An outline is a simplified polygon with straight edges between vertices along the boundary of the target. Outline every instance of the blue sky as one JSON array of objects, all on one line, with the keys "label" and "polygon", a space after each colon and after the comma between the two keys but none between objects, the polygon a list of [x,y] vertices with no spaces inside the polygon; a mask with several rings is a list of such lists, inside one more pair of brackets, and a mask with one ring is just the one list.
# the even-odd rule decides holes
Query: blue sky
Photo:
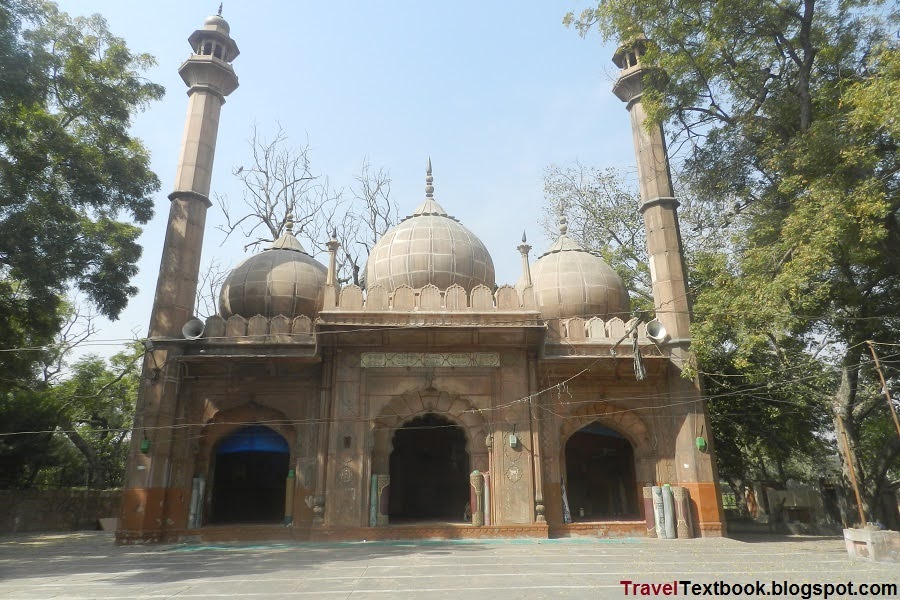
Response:
[{"label": "blue sky", "polygon": [[[516,283],[522,266],[516,248],[524,228],[529,233],[533,259],[550,245],[538,226],[543,209],[542,171],[549,164],[581,163],[635,172],[628,113],[610,91],[616,71],[610,60],[615,47],[594,34],[585,39],[560,24],[567,10],[580,11],[586,4],[530,1],[381,2],[225,1],[223,13],[242,52],[233,64],[241,84],[223,108],[212,189],[236,202],[241,195],[231,169],[247,162],[249,129],[253,123],[270,132],[277,121],[296,144],[310,143],[313,169],[339,187],[350,186],[364,159],[391,170],[392,196],[406,215],[423,199],[425,158],[432,156],[437,200],[485,242],[495,262],[498,283]],[[59,6],[71,14],[101,13],[133,50],[152,53],[159,64],[146,75],[167,88],[166,98],[135,119],[134,132],[146,143],[163,186],[156,198],[156,216],[140,238],[145,251],[135,283],[141,289],[116,324],[103,323],[99,338],[110,339],[146,335],[177,158],[187,103],[186,89],[176,70],[191,51],[186,39],[219,6],[216,1],[162,0],[140,2],[116,0],[61,0]],[[245,257],[242,240],[234,236],[223,243],[218,206],[208,216],[203,265],[214,255],[233,265]]]}]

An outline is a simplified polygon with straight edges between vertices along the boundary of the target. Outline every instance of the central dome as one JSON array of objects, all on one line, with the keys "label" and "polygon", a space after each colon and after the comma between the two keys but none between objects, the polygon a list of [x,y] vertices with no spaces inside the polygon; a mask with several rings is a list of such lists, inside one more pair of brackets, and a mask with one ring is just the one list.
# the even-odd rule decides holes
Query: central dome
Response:
[{"label": "central dome", "polygon": [[455,284],[469,291],[479,285],[484,285],[493,290],[495,283],[495,273],[492,258],[479,238],[445,211],[432,197],[433,192],[430,161],[426,181],[426,199],[414,212],[400,223],[386,232],[371,251],[366,268],[366,288],[381,285],[390,292],[403,285],[415,288],[420,288],[430,284],[443,290]]}]

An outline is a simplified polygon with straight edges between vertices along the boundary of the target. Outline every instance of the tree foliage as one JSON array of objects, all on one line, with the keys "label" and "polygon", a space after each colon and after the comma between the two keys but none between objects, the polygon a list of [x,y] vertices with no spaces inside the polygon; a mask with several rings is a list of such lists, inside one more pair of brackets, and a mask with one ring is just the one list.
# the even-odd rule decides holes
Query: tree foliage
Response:
[{"label": "tree foliage", "polygon": [[[70,17],[51,2],[36,0],[0,0],[0,351],[0,487],[37,484],[49,463],[87,460],[85,452],[94,452],[100,475],[78,480],[91,485],[115,482],[107,439],[93,422],[125,423],[91,400],[106,386],[103,369],[100,359],[87,359],[71,367],[72,380],[63,381],[67,318],[73,314],[66,297],[74,291],[106,317],[115,318],[138,289],[129,284],[142,250],[137,242],[141,224],[149,221],[153,212],[152,194],[159,189],[159,180],[150,169],[148,151],[128,132],[133,116],[163,95],[163,88],[146,80],[140,73],[154,63],[151,56],[130,51],[124,41],[111,33],[102,17]],[[116,384],[114,394],[103,401],[129,411],[125,391]],[[72,445],[79,436],[84,446]],[[74,432],[66,438],[57,432]]]},{"label": "tree foliage", "polygon": [[[142,346],[136,345],[106,360],[92,354],[79,358],[65,373],[65,377],[53,377],[42,386],[0,396],[0,488],[16,487],[81,486],[102,488],[122,486],[139,380],[139,359],[144,355]],[[52,373],[55,365],[46,365]]]},{"label": "tree foliage", "polygon": [[145,223],[153,215],[152,194],[160,187],[157,177],[149,168],[149,154],[140,142],[128,134],[133,114],[163,95],[162,87],[145,80],[139,73],[154,63],[149,55],[132,53],[121,39],[111,34],[101,16],[71,18],[52,3],[33,0],[1,0],[0,5],[0,185],[0,333],[0,344],[12,348],[29,341],[24,329],[44,338],[59,324],[58,303],[70,286],[78,290],[104,314],[114,319],[137,290],[130,284],[141,250],[136,241],[141,229],[130,222]]},{"label": "tree foliage", "polygon": [[[651,40],[642,63],[651,71],[668,77],[647,77],[643,100],[653,123],[665,122],[683,174],[700,201],[726,201],[734,206],[730,219],[739,223],[739,234],[728,239],[734,251],[716,272],[714,293],[695,303],[695,309],[718,317],[698,324],[694,336],[699,354],[730,353],[735,364],[757,364],[766,353],[789,347],[826,360],[838,375],[821,379],[816,390],[829,398],[831,416],[845,423],[851,452],[844,454],[845,469],[852,463],[862,484],[867,513],[872,517],[877,498],[900,457],[900,439],[887,439],[878,453],[864,450],[872,429],[879,429],[887,411],[883,397],[879,406],[864,341],[872,338],[887,348],[899,342],[900,316],[895,306],[900,284],[900,167],[897,156],[897,48],[890,46],[898,21],[897,7],[864,0],[763,2],[749,3],[732,0],[606,0],[568,20],[584,34],[597,24],[604,37],[627,41],[643,35]],[[896,370],[896,352],[885,360],[887,370]]]}]

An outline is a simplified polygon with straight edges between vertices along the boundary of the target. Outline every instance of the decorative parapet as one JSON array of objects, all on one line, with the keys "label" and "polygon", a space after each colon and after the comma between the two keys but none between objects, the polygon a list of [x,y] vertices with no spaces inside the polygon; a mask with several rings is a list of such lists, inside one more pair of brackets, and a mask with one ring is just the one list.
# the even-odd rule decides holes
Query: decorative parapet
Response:
[{"label": "decorative parapet", "polygon": [[[630,345],[631,334],[626,335],[626,324],[622,319],[615,317],[606,321],[597,317],[586,320],[579,317],[565,319],[547,319],[547,326],[550,333],[547,339],[547,343],[572,344],[602,344],[611,345],[618,342],[622,344]],[[637,335],[639,344],[650,344],[654,343],[647,337],[646,323],[640,323],[637,328]],[[623,340],[626,336],[627,340]]]},{"label": "decorative parapet", "polygon": [[418,289],[401,285],[391,293],[378,284],[364,291],[359,286],[349,286],[341,289],[335,305],[329,306],[327,299],[330,295],[326,293],[326,305],[318,316],[317,322],[326,325],[401,325],[448,326],[544,327],[543,322],[534,302],[532,287],[525,288],[521,294],[513,287],[506,285],[500,287],[494,292],[484,285],[475,286],[469,294],[462,286],[454,285],[443,291],[431,284]]},{"label": "decorative parapet", "polygon": [[[547,331],[542,356],[546,358],[593,357],[605,357],[610,359],[633,356],[634,350],[631,332],[626,335],[626,322],[616,317],[605,321],[597,317],[586,319],[576,317],[567,319],[550,319],[546,321]],[[641,323],[636,327],[637,341],[641,357],[651,359],[665,358],[670,354],[665,346],[659,346],[647,336],[647,324]]]},{"label": "decorative parapet", "polygon": [[[341,289],[339,293],[326,295],[326,304],[322,312],[351,311],[376,312],[411,312],[415,311],[428,312],[480,312],[503,311],[535,311],[535,305],[532,288],[525,288],[521,294],[514,287],[507,285],[500,286],[494,293],[484,285],[475,286],[469,294],[460,285],[453,285],[443,291],[431,284],[418,289],[403,285],[390,292],[378,284],[364,290],[358,286],[353,285]],[[328,302],[331,297],[335,298],[335,302]]]},{"label": "decorative parapet", "polygon": [[312,322],[310,318],[302,315],[292,319],[281,314],[270,319],[260,315],[256,315],[248,320],[239,315],[233,315],[228,320],[216,315],[206,319],[204,331],[200,339],[211,344],[259,343],[282,344],[315,344]]}]

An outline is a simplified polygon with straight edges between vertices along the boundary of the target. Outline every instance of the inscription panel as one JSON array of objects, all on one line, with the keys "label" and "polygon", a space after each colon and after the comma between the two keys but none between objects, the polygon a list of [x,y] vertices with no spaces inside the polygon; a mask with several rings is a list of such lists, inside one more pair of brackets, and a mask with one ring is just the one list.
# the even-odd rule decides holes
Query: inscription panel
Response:
[{"label": "inscription panel", "polygon": [[404,353],[378,352],[366,352],[361,354],[360,366],[364,368],[416,367],[500,367],[500,353],[483,352],[479,353]]}]

